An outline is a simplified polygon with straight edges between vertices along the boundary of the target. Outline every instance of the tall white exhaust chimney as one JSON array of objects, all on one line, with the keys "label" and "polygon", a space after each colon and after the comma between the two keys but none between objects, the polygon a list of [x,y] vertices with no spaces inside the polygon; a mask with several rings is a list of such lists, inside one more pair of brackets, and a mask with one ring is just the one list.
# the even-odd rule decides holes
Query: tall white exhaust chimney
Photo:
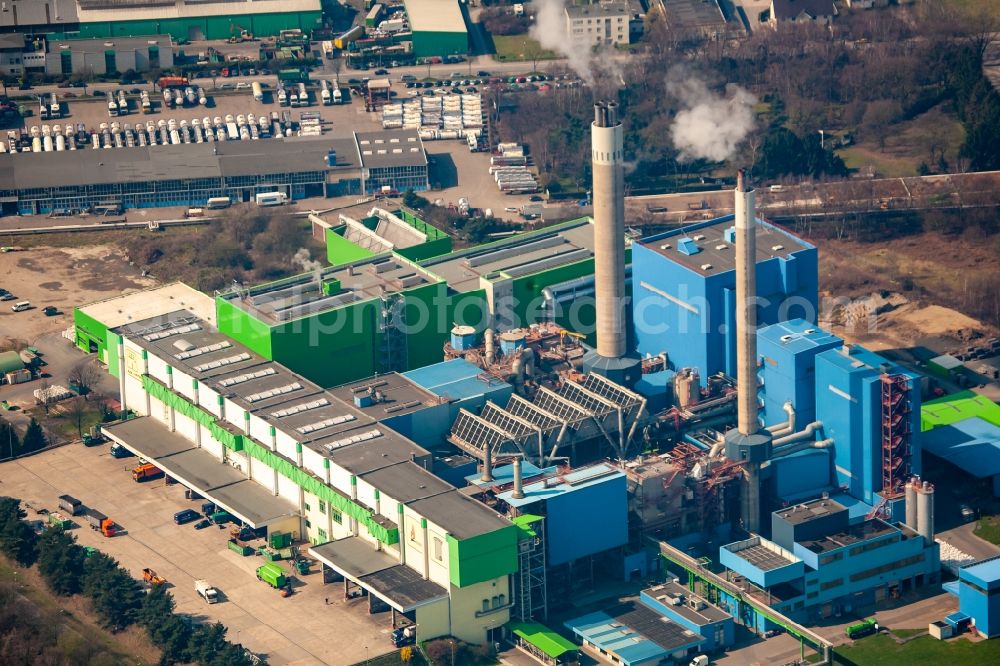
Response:
[{"label": "tall white exhaust chimney", "polygon": [[741,516],[744,528],[751,533],[759,533],[761,516],[760,497],[760,465],[771,457],[772,439],[770,433],[759,425],[757,400],[756,301],[755,275],[756,267],[756,227],[755,194],[746,181],[745,172],[739,170],[735,195],[735,220],[736,326],[738,409],[737,428],[726,433],[725,455],[732,460],[744,462],[744,479]]},{"label": "tall white exhaust chimney", "polygon": [[598,373],[614,381],[631,386],[639,377],[641,371],[639,358],[628,354],[627,328],[626,321],[624,179],[623,128],[618,116],[617,102],[598,102],[594,104],[595,118],[592,124],[592,161],[593,183],[592,187],[595,267],[596,350],[589,353],[583,361],[585,371]]}]

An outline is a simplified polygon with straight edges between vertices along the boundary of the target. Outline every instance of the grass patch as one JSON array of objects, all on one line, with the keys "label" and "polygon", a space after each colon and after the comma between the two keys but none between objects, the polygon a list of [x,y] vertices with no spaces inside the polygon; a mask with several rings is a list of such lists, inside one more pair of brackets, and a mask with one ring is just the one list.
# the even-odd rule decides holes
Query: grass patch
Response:
[{"label": "grass patch", "polygon": [[542,48],[537,41],[525,35],[501,36],[495,34],[492,38],[496,51],[496,60],[501,61],[521,61],[544,60],[556,58],[556,53]]},{"label": "grass patch", "polygon": [[916,164],[912,159],[903,157],[894,157],[889,154],[880,152],[876,149],[872,150],[862,145],[856,145],[837,151],[847,167],[853,170],[872,167],[879,177],[900,177],[916,175]]},{"label": "grass patch", "polygon": [[926,629],[891,629],[890,632],[895,636],[900,639],[905,639],[919,634],[926,633]]},{"label": "grass patch", "polygon": [[835,663],[870,666],[911,666],[915,664],[977,664],[1000,663],[1000,641],[984,641],[973,643],[964,638],[947,641],[940,641],[929,636],[919,637],[901,646],[888,636],[876,635],[856,642],[853,646],[835,648]]},{"label": "grass patch", "polygon": [[994,544],[1000,545],[1000,516],[987,516],[979,519],[973,533],[983,539]]},{"label": "grass patch", "polygon": [[941,4],[944,6],[965,14],[975,16],[985,15],[996,19],[1000,19],[1000,4],[993,2],[983,2],[983,0],[941,0]]}]

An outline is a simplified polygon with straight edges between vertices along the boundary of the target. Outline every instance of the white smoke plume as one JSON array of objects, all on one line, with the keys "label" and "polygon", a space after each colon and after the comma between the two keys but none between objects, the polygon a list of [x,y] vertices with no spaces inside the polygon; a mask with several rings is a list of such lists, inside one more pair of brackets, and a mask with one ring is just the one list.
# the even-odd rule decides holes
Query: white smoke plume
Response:
[{"label": "white smoke plume", "polygon": [[538,0],[534,3],[535,11],[534,22],[529,32],[530,36],[539,42],[542,48],[557,52],[567,59],[567,64],[587,85],[593,85],[595,77],[595,60],[589,44],[582,41],[568,38],[564,0]]},{"label": "white smoke plume", "polygon": [[295,252],[291,259],[292,263],[301,266],[304,271],[317,271],[322,269],[322,264],[320,261],[311,259],[311,254],[309,250],[305,248],[301,248]]},{"label": "white smoke plume", "polygon": [[673,66],[667,76],[667,92],[679,102],[680,107],[671,126],[672,143],[680,152],[681,160],[707,159],[714,161],[724,161],[732,155],[741,143],[755,127],[753,107],[757,100],[754,95],[743,88],[732,84],[727,86],[725,95],[720,95],[709,89],[707,83],[682,66]]}]

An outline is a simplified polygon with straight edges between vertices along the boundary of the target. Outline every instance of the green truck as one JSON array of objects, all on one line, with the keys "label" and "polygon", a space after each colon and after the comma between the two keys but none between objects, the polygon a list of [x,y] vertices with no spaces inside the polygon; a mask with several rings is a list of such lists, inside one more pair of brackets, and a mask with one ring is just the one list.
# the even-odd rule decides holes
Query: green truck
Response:
[{"label": "green truck", "polygon": [[256,573],[258,579],[266,583],[276,589],[284,588],[288,582],[284,569],[278,565],[273,563],[267,563],[257,568]]}]

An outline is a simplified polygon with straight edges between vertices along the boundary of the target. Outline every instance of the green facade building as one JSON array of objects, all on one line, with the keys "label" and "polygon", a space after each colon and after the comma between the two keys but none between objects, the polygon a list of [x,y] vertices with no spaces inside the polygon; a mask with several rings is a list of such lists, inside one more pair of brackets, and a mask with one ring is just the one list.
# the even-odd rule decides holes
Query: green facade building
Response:
[{"label": "green facade building", "polygon": [[413,53],[418,57],[458,55],[466,55],[469,50],[469,38],[467,26],[458,0],[405,0],[405,6],[412,32]]}]

